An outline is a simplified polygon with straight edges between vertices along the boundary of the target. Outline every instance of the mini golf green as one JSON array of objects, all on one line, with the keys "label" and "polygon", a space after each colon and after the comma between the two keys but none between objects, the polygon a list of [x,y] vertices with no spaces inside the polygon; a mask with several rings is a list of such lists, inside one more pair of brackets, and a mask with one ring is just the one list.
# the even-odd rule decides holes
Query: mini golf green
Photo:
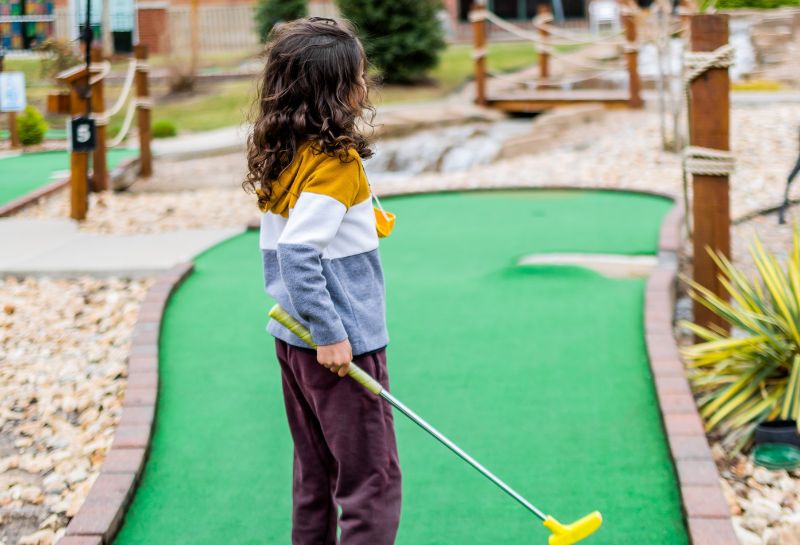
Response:
[{"label": "mini golf green", "polygon": [[[393,393],[537,504],[566,523],[598,508],[605,516],[605,526],[586,543],[613,545],[687,545],[678,489],[662,430],[643,340],[643,279],[609,279],[579,268],[515,266],[519,256],[551,251],[651,254],[656,250],[659,226],[671,203],[658,197],[608,192],[519,191],[439,194],[388,199],[385,205],[398,215],[398,227],[381,248],[386,273],[391,341],[389,357]],[[174,296],[166,312],[161,344],[161,390],[152,452],[139,490],[115,545],[289,544],[291,444],[283,411],[278,369],[271,338],[263,331],[270,302],[263,293],[257,235],[250,232],[218,246],[197,259],[195,271]],[[536,519],[416,427],[396,413],[404,487],[404,507],[397,545],[545,544],[548,533]]]},{"label": "mini golf green", "polygon": [[[53,173],[70,170],[69,157],[67,151],[50,151],[46,152],[25,153],[18,155],[0,158],[0,206],[42,187],[54,181],[51,177]],[[139,151],[132,149],[114,149],[108,151],[108,163],[110,169],[115,167],[123,160],[137,155]]]}]

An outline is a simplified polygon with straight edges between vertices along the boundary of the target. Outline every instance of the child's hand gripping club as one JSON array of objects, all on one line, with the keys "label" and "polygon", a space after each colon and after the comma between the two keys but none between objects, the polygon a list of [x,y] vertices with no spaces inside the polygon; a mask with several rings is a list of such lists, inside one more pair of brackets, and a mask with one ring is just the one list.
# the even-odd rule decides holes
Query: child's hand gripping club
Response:
[{"label": "child's hand gripping club", "polygon": [[[269,316],[281,324],[306,343],[310,348],[318,348],[311,336],[310,331],[301,324],[288,313],[279,305],[275,305],[269,312]],[[383,389],[380,383],[378,382],[354,363],[350,362],[347,366],[343,365],[339,368],[339,372],[346,369],[346,374],[355,380],[372,393],[379,396]]]},{"label": "child's hand gripping club", "polygon": [[[571,545],[593,534],[602,525],[602,516],[597,510],[570,524],[563,524],[540,510],[492,473],[419,416],[384,389],[381,384],[352,362],[347,366],[340,366],[339,371],[347,369],[346,373],[372,393],[384,399],[429,433],[536,516],[543,521],[544,526],[552,532],[548,540],[549,545]],[[280,323],[312,348],[317,348],[309,331],[289,314],[279,305],[275,305],[269,312],[269,316]]]},{"label": "child's hand gripping club", "polygon": [[346,376],[349,370],[349,366],[352,362],[352,348],[348,339],[329,345],[317,345],[317,359],[318,363],[340,377]]}]

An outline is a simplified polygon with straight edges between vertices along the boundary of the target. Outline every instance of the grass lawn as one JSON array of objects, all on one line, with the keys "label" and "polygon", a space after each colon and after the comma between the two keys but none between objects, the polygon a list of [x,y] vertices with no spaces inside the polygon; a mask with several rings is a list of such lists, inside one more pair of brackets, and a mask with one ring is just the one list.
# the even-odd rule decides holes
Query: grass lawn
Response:
[{"label": "grass lawn", "polygon": [[[171,120],[181,131],[199,131],[239,124],[245,119],[254,98],[255,84],[249,81],[232,81],[211,86],[195,96],[157,103],[154,115],[155,120]],[[426,101],[441,98],[456,90],[470,78],[473,70],[472,47],[464,44],[449,46],[443,53],[439,64],[430,74],[432,84],[408,86],[388,85],[378,88],[372,97],[376,105],[404,102]],[[529,44],[524,42],[490,43],[489,50],[489,71],[508,71],[525,67],[537,61],[537,54]]]},{"label": "grass lawn", "polygon": [[[154,121],[171,120],[180,131],[201,131],[239,124],[244,121],[254,98],[255,82],[242,80],[217,83],[205,86],[191,96],[157,100],[154,112]],[[432,83],[425,85],[385,85],[375,91],[372,99],[376,105],[405,102],[427,101],[441,98],[456,90],[470,79],[473,73],[472,46],[467,44],[449,45],[442,53],[439,64],[429,75]],[[537,62],[536,50],[527,42],[502,42],[489,44],[488,69],[499,72],[515,70]],[[6,61],[6,69],[24,71],[29,85],[29,102],[41,109],[45,109],[47,93],[54,89],[48,81],[41,78],[38,59],[12,59]],[[246,52],[205,58],[202,64],[205,71],[234,66],[247,58]],[[121,112],[111,122],[109,127],[112,136],[121,124],[125,112]],[[153,85],[153,93],[157,98],[167,93],[165,85]],[[155,66],[167,66],[170,60],[156,56],[150,63]],[[57,116],[47,116],[52,127],[62,127],[64,122]],[[114,100],[118,94],[119,88],[109,88],[106,93],[109,102]],[[115,72],[125,71],[125,61],[114,65]],[[4,126],[4,120],[0,120],[0,127]]]},{"label": "grass lawn", "polygon": [[173,122],[179,131],[200,131],[241,124],[246,118],[255,96],[255,81],[240,80],[219,83],[202,88],[199,93],[185,97],[178,97],[157,101],[154,110],[154,121],[167,120]]},{"label": "grass lawn", "polygon": [[[472,46],[465,44],[449,45],[441,55],[439,65],[429,74],[433,83],[429,85],[403,86],[399,85],[388,85],[376,90],[372,100],[377,104],[385,104],[439,99],[455,91],[470,79],[474,73],[474,64],[472,56]],[[538,56],[534,48],[527,42],[504,42],[488,44],[488,70],[495,72],[506,72],[520,69],[537,62]]]},{"label": "grass lawn", "polygon": [[38,85],[41,81],[40,69],[41,64],[40,60],[34,58],[14,59],[10,59],[6,58],[4,62],[4,71],[24,72],[26,83],[28,85]]}]

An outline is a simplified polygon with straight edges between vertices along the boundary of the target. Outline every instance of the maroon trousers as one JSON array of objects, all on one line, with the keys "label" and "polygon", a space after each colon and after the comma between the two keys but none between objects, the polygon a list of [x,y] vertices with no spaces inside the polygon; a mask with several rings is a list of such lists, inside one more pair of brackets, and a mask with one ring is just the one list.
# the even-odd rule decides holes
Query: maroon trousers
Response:
[{"label": "maroon trousers", "polygon": [[[315,351],[295,347],[276,339],[276,353],[281,366],[285,405],[290,429],[294,441],[292,545],[390,545],[394,543],[399,522],[401,498],[401,478],[391,410],[386,403],[349,378],[341,378],[317,363]],[[385,349],[377,352],[357,357],[353,360],[388,389],[388,378]],[[337,541],[337,524],[342,533]]]}]

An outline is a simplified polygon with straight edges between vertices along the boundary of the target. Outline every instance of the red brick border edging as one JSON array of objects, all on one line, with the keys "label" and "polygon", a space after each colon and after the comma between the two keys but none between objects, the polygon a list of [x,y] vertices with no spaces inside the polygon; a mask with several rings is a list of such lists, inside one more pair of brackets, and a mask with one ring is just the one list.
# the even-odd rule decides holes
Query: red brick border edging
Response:
[{"label": "red brick border edging", "polygon": [[173,292],[193,270],[193,263],[184,263],[175,267],[158,278],[145,297],[135,326],[129,359],[127,383],[125,390],[120,421],[114,433],[114,440],[85,501],[66,528],[65,536],[59,541],[58,545],[101,545],[110,543],[119,529],[144,467],[152,434],[158,393],[158,362],[159,340],[163,313]]},{"label": "red brick border edging", "polygon": [[[67,176],[48,184],[9,202],[4,205],[0,205],[0,218],[12,215],[29,206],[36,203],[40,199],[56,192],[68,186],[70,178]],[[116,180],[122,180],[123,182],[131,176],[134,169],[138,169],[139,159],[137,156],[123,161],[109,173],[109,183],[112,188]]]},{"label": "red brick border edging", "polygon": [[732,526],[730,509],[722,493],[719,477],[696,405],[686,377],[673,332],[673,315],[678,251],[680,246],[683,217],[680,205],[676,204],[662,223],[659,245],[659,265],[647,281],[645,297],[645,338],[658,401],[671,455],[675,464],[687,529],[692,545],[740,545]]}]

